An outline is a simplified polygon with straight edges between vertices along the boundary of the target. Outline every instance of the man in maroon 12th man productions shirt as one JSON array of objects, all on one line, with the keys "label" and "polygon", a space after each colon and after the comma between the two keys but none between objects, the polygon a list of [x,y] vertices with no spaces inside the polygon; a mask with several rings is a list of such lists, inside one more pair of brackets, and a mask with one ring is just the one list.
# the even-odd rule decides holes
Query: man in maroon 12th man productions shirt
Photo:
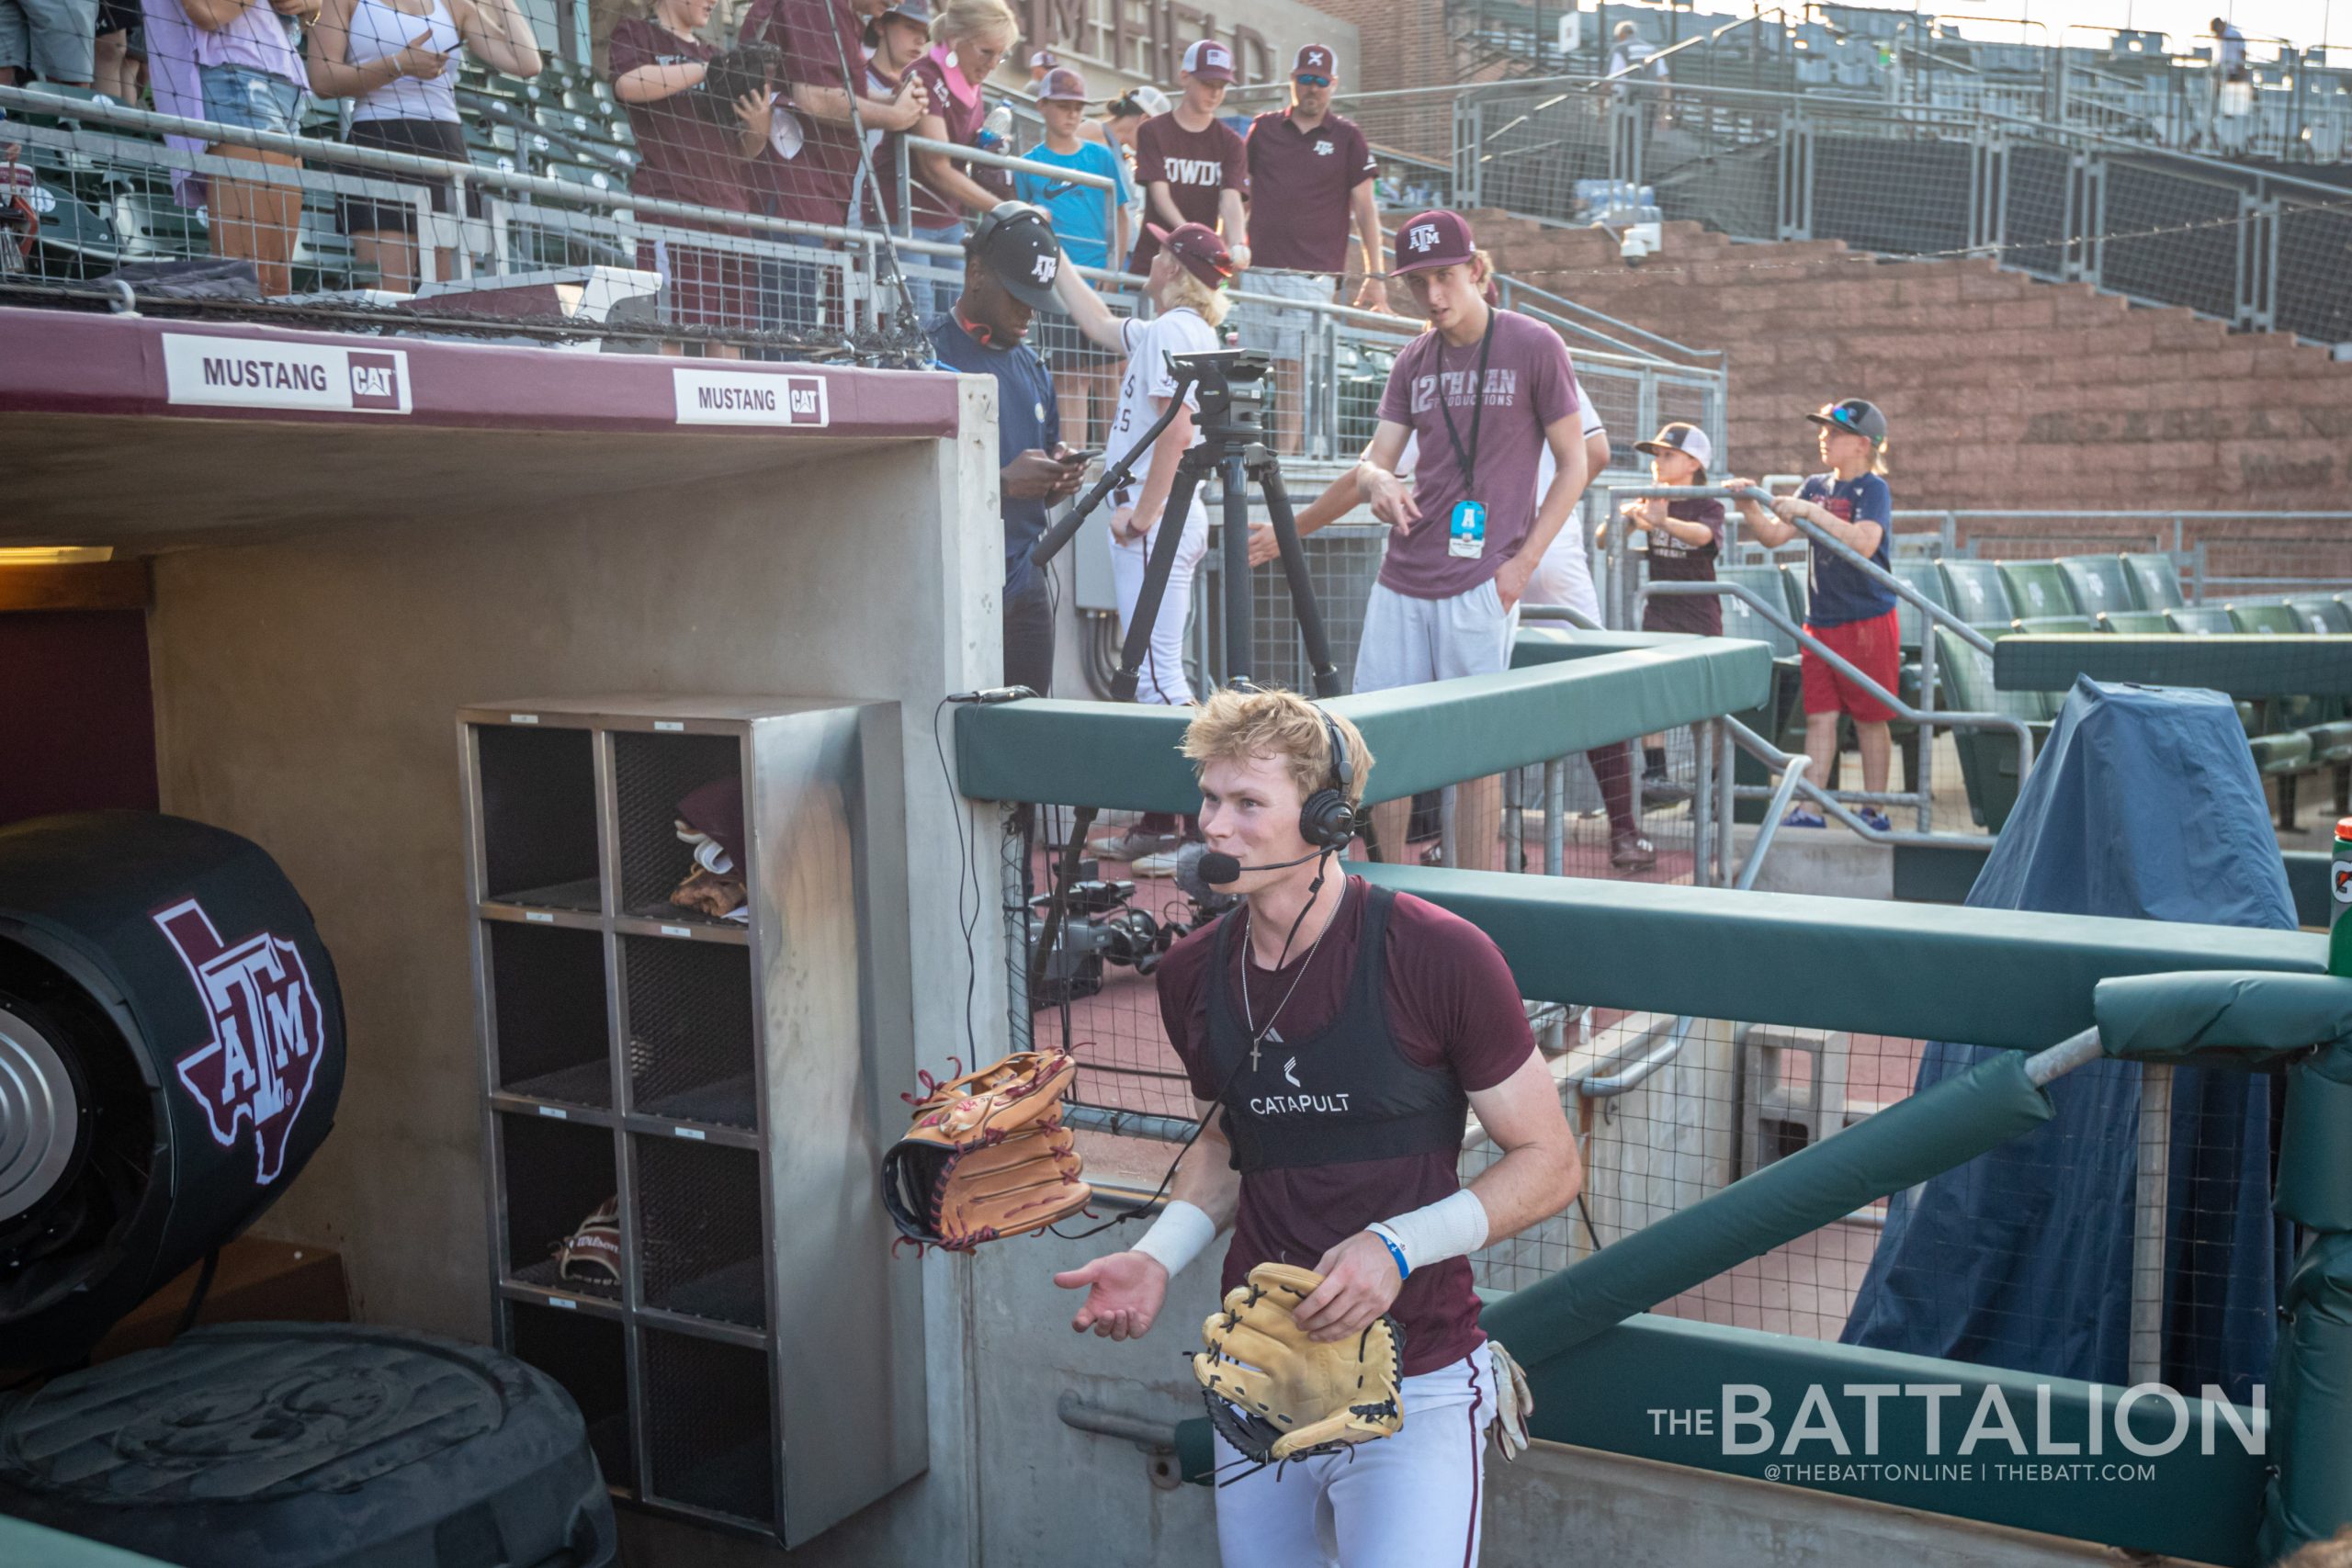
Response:
[{"label": "man in maroon 12th man productions shirt", "polygon": [[[1329,1562],[1327,1529],[1348,1568],[1418,1568],[1477,1560],[1486,1436],[1510,1390],[1481,1329],[1468,1255],[1565,1209],[1582,1184],[1577,1149],[1506,962],[1484,931],[1434,905],[1345,875],[1342,843],[1310,843],[1301,808],[1311,792],[1335,788],[1359,810],[1374,760],[1352,723],[1291,693],[1242,688],[1216,693],[1188,726],[1183,749],[1199,772],[1202,829],[1212,850],[1235,858],[1243,907],[1178,942],[1156,972],[1161,1018],[1205,1121],[1173,1173],[1173,1199],[1134,1247],[1055,1276],[1057,1285],[1089,1292],[1072,1326],[1120,1340],[1148,1333],[1165,1303],[1169,1283],[1230,1226],[1219,1289],[1231,1290],[1264,1261],[1310,1268],[1324,1279],[1297,1312],[1299,1324],[1323,1343],[1349,1339],[1385,1313],[1402,1326],[1402,1428],[1388,1437],[1250,1473],[1220,1435],[1216,1506],[1224,1568]],[[1468,1112],[1502,1153],[1464,1189],[1457,1178]]]},{"label": "man in maroon 12th man productions shirt", "polygon": [[[1146,221],[1171,231],[1191,221],[1220,231],[1238,271],[1251,265],[1246,243],[1244,201],[1250,190],[1246,152],[1242,138],[1216,117],[1234,75],[1231,49],[1216,39],[1204,39],[1190,45],[1183,57],[1182,95],[1170,112],[1146,120],[1136,134],[1136,176],[1148,193]],[[1147,276],[1159,244],[1146,229],[1129,260],[1129,272]]]},{"label": "man in maroon 12th man productions shirt", "polygon": [[[1289,107],[1256,116],[1245,141],[1250,190],[1249,232],[1255,273],[1248,287],[1252,292],[1328,305],[1337,298],[1338,277],[1348,267],[1351,225],[1362,251],[1363,276],[1354,302],[1359,308],[1385,310],[1385,288],[1380,280],[1381,234],[1374,197],[1375,165],[1363,132],[1351,118],[1329,111],[1337,79],[1334,52],[1326,45],[1308,42],[1295,55]],[[1330,396],[1328,378],[1310,389],[1303,373],[1307,333],[1317,324],[1313,312],[1247,302],[1236,314],[1241,345],[1269,350],[1273,359],[1281,413],[1274,423],[1277,451],[1298,452],[1312,416],[1305,399]]]}]

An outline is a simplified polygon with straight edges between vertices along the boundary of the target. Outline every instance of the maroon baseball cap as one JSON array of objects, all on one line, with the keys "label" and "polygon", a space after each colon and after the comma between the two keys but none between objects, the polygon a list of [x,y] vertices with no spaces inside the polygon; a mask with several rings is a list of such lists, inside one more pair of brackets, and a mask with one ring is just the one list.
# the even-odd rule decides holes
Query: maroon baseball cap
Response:
[{"label": "maroon baseball cap", "polygon": [[1401,275],[1473,261],[1476,250],[1476,242],[1467,220],[1457,213],[1444,209],[1433,209],[1416,215],[1396,231],[1393,272]]},{"label": "maroon baseball cap", "polygon": [[1230,83],[1235,79],[1234,60],[1230,48],[1219,40],[1204,39],[1193,42],[1186,51],[1182,60],[1182,71],[1204,81]]},{"label": "maroon baseball cap", "polygon": [[1215,231],[1201,223],[1185,223],[1171,231],[1148,222],[1144,226],[1151,238],[1197,278],[1214,288],[1222,285],[1234,276],[1235,270],[1227,245]]},{"label": "maroon baseball cap", "polygon": [[1083,103],[1090,98],[1087,84],[1082,74],[1075,69],[1064,66],[1057,66],[1048,70],[1040,82],[1036,94],[1038,102],[1060,101]]},{"label": "maroon baseball cap", "polygon": [[1336,64],[1333,53],[1327,46],[1316,43],[1304,44],[1296,52],[1292,70],[1293,76],[1303,74],[1314,74],[1336,81]]}]

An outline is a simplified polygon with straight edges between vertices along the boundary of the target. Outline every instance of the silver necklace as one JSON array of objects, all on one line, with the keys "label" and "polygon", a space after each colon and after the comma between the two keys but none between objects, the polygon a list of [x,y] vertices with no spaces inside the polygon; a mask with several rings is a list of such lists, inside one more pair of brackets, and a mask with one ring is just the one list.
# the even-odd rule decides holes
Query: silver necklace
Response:
[{"label": "silver necklace", "polygon": [[[1252,1073],[1259,1071],[1261,1048],[1264,1038],[1271,1033],[1278,1018],[1302,982],[1322,941],[1336,921],[1340,908],[1336,906],[1302,960],[1301,966],[1270,1016],[1262,1032],[1255,1026],[1250,1005],[1249,973],[1251,949],[1248,946],[1253,910],[1245,909],[1243,938],[1244,972],[1241,988],[1246,1027],[1250,1038],[1250,1066]],[[1339,905],[1344,905],[1345,885],[1342,881]]]}]

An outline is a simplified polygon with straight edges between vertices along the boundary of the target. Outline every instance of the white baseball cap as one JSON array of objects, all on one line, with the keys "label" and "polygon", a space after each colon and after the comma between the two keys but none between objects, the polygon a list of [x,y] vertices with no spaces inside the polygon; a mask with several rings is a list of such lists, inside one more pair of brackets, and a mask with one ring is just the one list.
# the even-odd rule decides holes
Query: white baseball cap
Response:
[{"label": "white baseball cap", "polygon": [[1712,464],[1712,443],[1704,431],[1690,423],[1676,422],[1664,425],[1653,439],[1635,443],[1636,451],[1654,454],[1668,451],[1679,451],[1692,457],[1703,470]]}]

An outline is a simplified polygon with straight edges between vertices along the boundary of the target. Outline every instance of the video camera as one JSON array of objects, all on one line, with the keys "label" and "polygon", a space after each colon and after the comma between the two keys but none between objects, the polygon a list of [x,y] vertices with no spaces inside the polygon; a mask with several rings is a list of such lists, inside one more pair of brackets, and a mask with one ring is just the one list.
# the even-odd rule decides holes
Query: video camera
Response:
[{"label": "video camera", "polygon": [[[1103,986],[1106,964],[1133,968],[1139,975],[1150,975],[1175,942],[1239,902],[1230,895],[1189,896],[1189,918],[1157,917],[1130,904],[1136,887],[1132,880],[1106,880],[1098,876],[1069,883],[1064,891],[1065,918],[1043,966],[1033,964],[1032,1008],[1036,1010],[1099,994]],[[1053,897],[1049,893],[1030,898],[1029,943],[1033,951],[1041,934],[1039,919]]]},{"label": "video camera", "polygon": [[1271,355],[1263,349],[1230,349],[1168,356],[1170,367],[1179,381],[1191,380],[1195,387],[1199,408],[1199,423],[1204,432],[1217,436],[1252,438],[1263,435],[1267,380],[1272,369]]}]

